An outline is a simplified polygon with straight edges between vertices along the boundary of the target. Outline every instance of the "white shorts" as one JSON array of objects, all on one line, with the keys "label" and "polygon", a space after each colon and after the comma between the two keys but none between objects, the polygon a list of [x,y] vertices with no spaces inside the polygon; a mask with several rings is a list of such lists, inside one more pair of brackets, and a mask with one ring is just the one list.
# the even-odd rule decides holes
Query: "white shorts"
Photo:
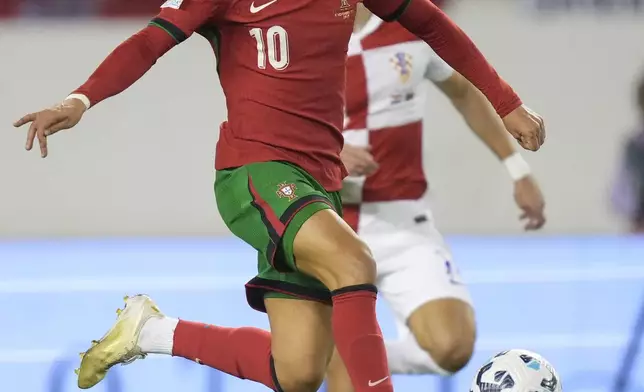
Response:
[{"label": "white shorts", "polygon": [[378,270],[377,285],[380,293],[390,305],[400,323],[405,324],[409,316],[422,305],[430,301],[445,298],[457,298],[471,305],[471,298],[467,288],[461,279],[460,273],[442,236],[435,227],[432,214],[425,200],[365,203],[361,205],[358,220],[358,234],[369,246],[376,261]]}]

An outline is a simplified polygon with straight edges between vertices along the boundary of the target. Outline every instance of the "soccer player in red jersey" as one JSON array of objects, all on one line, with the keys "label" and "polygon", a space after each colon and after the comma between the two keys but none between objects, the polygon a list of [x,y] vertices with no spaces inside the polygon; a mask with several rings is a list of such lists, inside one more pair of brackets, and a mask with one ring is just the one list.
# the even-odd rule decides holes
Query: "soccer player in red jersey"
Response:
[{"label": "soccer player in red jersey", "polygon": [[[217,57],[220,80],[227,100],[228,121],[222,124],[216,155],[215,193],[220,214],[231,231],[258,251],[258,275],[247,284],[247,298],[252,308],[267,312],[272,332],[251,328],[228,328],[186,321],[163,315],[149,297],[140,295],[128,299],[112,328],[84,354],[79,371],[78,386],[87,389],[99,383],[114,364],[127,363],[151,353],[181,356],[241,378],[259,382],[276,391],[305,392],[316,390],[323,381],[335,344],[357,392],[388,392],[393,390],[382,335],[376,319],[376,267],[369,249],[342,219],[339,191],[346,171],[341,161],[343,110],[347,45],[352,32],[357,0],[168,0],[150,24],[116,48],[82,86],[55,107],[26,115],[15,123],[17,127],[30,123],[26,147],[29,151],[37,138],[42,158],[48,156],[47,136],[76,125],[90,107],[125,90],[146,73],[163,54],[196,32],[210,41]],[[526,109],[514,91],[497,74],[466,35],[429,0],[365,0],[365,5],[384,20],[396,20],[431,46],[446,61],[486,95],[512,135],[527,149],[537,150],[545,139],[542,118]]]}]

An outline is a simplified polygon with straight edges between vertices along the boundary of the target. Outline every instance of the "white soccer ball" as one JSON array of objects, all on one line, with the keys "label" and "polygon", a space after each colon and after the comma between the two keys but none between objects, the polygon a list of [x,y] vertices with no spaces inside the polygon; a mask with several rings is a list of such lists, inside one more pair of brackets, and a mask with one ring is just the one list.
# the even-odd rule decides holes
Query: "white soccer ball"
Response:
[{"label": "white soccer ball", "polygon": [[538,354],[526,350],[515,349],[499,353],[479,369],[472,382],[470,392],[562,392],[561,380],[552,365]]}]

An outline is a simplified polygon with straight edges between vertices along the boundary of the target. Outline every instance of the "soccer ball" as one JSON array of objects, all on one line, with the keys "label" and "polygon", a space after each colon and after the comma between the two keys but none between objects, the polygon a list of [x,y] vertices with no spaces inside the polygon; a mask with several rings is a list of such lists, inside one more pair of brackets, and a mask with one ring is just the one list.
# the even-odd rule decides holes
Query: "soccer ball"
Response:
[{"label": "soccer ball", "polygon": [[562,392],[561,381],[552,365],[538,354],[526,350],[514,349],[499,353],[488,361],[485,365],[480,368],[471,384],[470,392]]}]

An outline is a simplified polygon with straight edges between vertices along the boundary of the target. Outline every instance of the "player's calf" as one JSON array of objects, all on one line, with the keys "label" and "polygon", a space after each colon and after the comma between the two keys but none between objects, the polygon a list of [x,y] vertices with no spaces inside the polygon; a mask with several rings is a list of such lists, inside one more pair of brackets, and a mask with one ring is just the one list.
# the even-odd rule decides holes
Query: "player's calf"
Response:
[{"label": "player's calf", "polygon": [[339,354],[336,349],[333,354],[333,356],[328,367],[326,376],[326,382],[327,392],[353,392],[352,383],[345,366]]}]

